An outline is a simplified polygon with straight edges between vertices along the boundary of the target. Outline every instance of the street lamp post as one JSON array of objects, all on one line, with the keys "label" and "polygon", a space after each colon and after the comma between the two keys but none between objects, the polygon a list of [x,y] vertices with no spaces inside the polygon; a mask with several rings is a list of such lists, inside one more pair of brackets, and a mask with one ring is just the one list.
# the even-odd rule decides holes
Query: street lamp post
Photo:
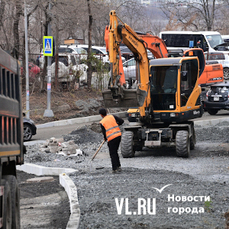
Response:
[{"label": "street lamp post", "polygon": [[25,56],[26,66],[25,66],[26,68],[24,72],[26,72],[26,117],[29,118],[30,116],[29,99],[29,79],[28,62],[28,41],[27,24],[27,14],[26,7],[26,3],[24,0],[24,8],[25,20],[24,18],[25,22]]}]

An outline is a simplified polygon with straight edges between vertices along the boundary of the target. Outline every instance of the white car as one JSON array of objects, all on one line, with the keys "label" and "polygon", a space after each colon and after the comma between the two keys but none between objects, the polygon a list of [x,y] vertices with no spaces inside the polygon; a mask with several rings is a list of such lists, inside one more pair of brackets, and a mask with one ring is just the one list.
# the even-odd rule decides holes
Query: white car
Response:
[{"label": "white car", "polygon": [[[70,82],[76,78],[74,77],[79,77],[79,81],[81,84],[86,82],[87,80],[87,65],[83,64],[81,64],[78,62],[77,55],[73,54],[68,54],[62,53],[64,54],[59,54],[58,74],[58,81],[61,82]],[[54,57],[51,66],[51,74],[52,80],[54,80],[55,72],[55,60]]]},{"label": "white car", "polygon": [[77,54],[79,53],[75,50],[73,50],[75,49],[67,45],[60,45],[58,51],[58,53],[70,53]]},{"label": "white car", "polygon": [[225,80],[229,80],[229,52],[225,53],[227,52],[208,52],[210,53],[205,53],[205,59],[208,60],[214,60],[221,64],[222,64],[223,67],[224,77]]},{"label": "white car", "polygon": [[[103,61],[104,64],[110,64],[109,57],[106,51],[106,47],[94,46],[91,47],[91,51],[95,56],[95,57]],[[76,46],[84,49],[87,51],[88,51],[88,45],[80,45]]]},{"label": "white car", "polygon": [[[60,45],[58,51],[59,54],[75,54],[77,58],[77,61],[83,62],[81,61],[87,59],[87,52],[82,48],[78,47],[75,45]],[[39,66],[42,70],[44,66],[44,61],[43,50],[42,50],[39,60]]]},{"label": "white car", "polygon": [[126,81],[127,79],[128,81],[131,77],[134,81],[136,78],[136,62],[134,58],[132,58],[128,60],[123,63],[123,68]]},{"label": "white car", "polygon": [[87,55],[87,54],[86,50],[81,47],[80,47],[77,45],[69,45],[68,48],[72,49],[78,54],[80,54]]},{"label": "white car", "polygon": [[[128,60],[123,63],[123,68],[125,76],[126,81],[127,80],[131,78],[134,80],[136,79],[136,73],[137,75],[136,68],[136,62],[134,58],[132,58]],[[148,59],[153,59],[153,57],[152,53],[147,50],[148,52]]]},{"label": "white car", "polygon": [[82,61],[87,59],[87,52],[86,50],[82,48],[77,46],[78,45],[69,45],[68,47],[69,49],[73,49],[74,51],[74,53],[78,54],[76,55],[78,60],[81,62],[82,62]]}]

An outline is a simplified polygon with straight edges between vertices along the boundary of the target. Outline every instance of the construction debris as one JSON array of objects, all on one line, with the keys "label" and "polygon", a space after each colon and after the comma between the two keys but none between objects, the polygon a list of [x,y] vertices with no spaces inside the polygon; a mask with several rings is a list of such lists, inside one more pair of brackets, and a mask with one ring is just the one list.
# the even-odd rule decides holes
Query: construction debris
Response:
[{"label": "construction debris", "polygon": [[55,139],[53,136],[52,138],[48,139],[45,143],[40,145],[40,149],[39,150],[44,153],[55,153],[60,155],[67,156],[71,155],[72,156],[76,156],[83,155],[83,153],[79,148],[77,144],[72,140],[66,141],[65,143],[63,138],[59,139]]}]

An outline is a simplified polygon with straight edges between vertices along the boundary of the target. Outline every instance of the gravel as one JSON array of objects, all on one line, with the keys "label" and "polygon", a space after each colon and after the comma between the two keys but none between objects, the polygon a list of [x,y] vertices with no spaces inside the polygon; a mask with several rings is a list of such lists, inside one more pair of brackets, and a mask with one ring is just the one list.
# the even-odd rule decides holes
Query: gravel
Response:
[{"label": "gravel", "polygon": [[[124,168],[121,174],[109,174],[109,170],[99,170],[92,173],[86,173],[76,174],[71,176],[78,188],[78,192],[81,209],[81,219],[79,228],[157,228],[221,228],[225,225],[223,213],[228,209],[228,203],[229,199],[228,192],[228,185],[216,183],[202,182],[190,176],[181,173],[162,170],[154,170],[130,168]],[[123,206],[122,214],[118,215],[115,202],[116,197],[120,202],[122,197],[129,200],[129,210],[137,212],[138,206],[137,207],[138,198],[150,199],[156,198],[156,215],[143,214],[139,215],[125,215],[126,206]],[[168,195],[181,196],[210,196],[212,202],[207,209],[207,201],[189,202],[178,202],[168,201]],[[172,207],[174,212],[177,209],[198,209],[203,208],[207,212],[200,214],[184,213],[180,215],[172,212],[168,213],[168,207]],[[166,184],[173,184],[160,193],[152,187],[161,188]]]},{"label": "gravel", "polygon": [[[26,180],[33,178],[39,178],[37,176],[20,171],[17,171],[17,178],[19,183],[20,193],[20,202],[21,212],[20,210],[21,218],[21,229],[29,229],[48,228],[50,229],[55,228],[62,229],[66,228],[70,214],[70,208],[69,204],[68,197],[64,189],[59,183],[59,176],[52,176],[53,180],[48,181],[36,182],[29,182]],[[50,202],[50,200],[54,195],[56,198],[54,201]],[[49,216],[40,214],[42,211],[49,215]],[[48,217],[51,218],[48,220],[44,220]],[[60,208],[56,206],[61,206]],[[33,217],[36,216],[36,218]]]},{"label": "gravel", "polygon": [[[25,162],[30,163],[53,167],[64,167],[77,169],[79,171],[70,175],[77,187],[81,213],[79,229],[92,228],[164,228],[221,228],[225,228],[226,222],[225,213],[229,211],[229,160],[228,125],[215,126],[206,128],[196,128],[197,142],[195,150],[191,151],[191,157],[187,159],[177,157],[175,153],[175,148],[162,148],[150,150],[146,149],[141,152],[136,152],[135,158],[129,158],[125,159],[120,156],[122,167],[122,172],[117,174],[110,173],[111,169],[111,165],[107,146],[105,143],[92,163],[91,159],[104,138],[99,130],[99,124],[94,124],[90,126],[85,126],[74,131],[70,134],[64,137],[64,141],[73,140],[84,153],[75,157],[69,156],[65,156],[49,153],[43,153],[39,152],[39,145],[27,146],[27,153],[25,156]],[[151,215],[147,213],[138,212],[137,202],[142,200],[138,198],[156,200],[156,213]],[[118,214],[115,199],[119,205],[122,197],[124,202],[121,214]],[[171,183],[160,194],[154,187],[159,189]],[[174,196],[175,201],[169,201],[167,196]],[[177,201],[182,198],[188,198],[192,201]],[[125,209],[126,211],[137,212],[130,215],[126,214]],[[210,196],[210,200],[203,198]]]}]

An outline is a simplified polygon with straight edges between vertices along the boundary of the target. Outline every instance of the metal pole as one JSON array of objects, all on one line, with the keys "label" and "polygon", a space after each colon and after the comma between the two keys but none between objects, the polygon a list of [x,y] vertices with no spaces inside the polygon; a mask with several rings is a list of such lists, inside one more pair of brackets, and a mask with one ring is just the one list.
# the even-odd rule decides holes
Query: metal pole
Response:
[{"label": "metal pole", "polygon": [[[51,58],[53,57],[48,56],[48,60],[47,73],[47,109],[45,111],[43,116],[46,117],[54,117],[53,111],[51,109]],[[48,27],[48,36],[51,36],[52,35],[51,28],[51,22],[49,22]],[[49,13],[51,10],[51,3],[49,3]]]},{"label": "metal pole", "polygon": [[28,62],[28,39],[27,35],[28,37],[27,30],[27,17],[26,4],[24,0],[24,6],[25,22],[25,49],[26,65],[26,70],[25,68],[26,76],[26,117],[29,118],[30,116],[29,99],[29,79]]}]

